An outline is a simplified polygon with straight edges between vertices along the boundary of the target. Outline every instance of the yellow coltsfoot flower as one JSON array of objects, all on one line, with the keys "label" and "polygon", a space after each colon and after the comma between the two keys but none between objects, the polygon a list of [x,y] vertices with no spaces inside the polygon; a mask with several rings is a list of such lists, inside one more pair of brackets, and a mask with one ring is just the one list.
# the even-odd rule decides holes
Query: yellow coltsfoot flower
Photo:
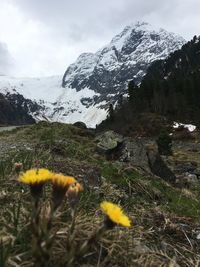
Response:
[{"label": "yellow coltsfoot flower", "polygon": [[51,180],[54,186],[63,188],[68,189],[70,185],[74,184],[76,182],[75,178],[71,176],[67,176],[60,173],[61,174],[54,174]]},{"label": "yellow coltsfoot flower", "polygon": [[104,234],[107,230],[110,230],[117,225],[120,225],[126,227],[130,227],[131,225],[129,218],[125,215],[124,214],[122,210],[119,206],[107,201],[103,201],[100,205],[100,206],[102,210],[106,216],[104,223],[99,229],[92,234],[88,240],[86,240],[80,248],[79,253],[80,255],[84,255],[93,244],[95,242],[99,240]]},{"label": "yellow coltsfoot flower", "polygon": [[18,181],[24,184],[26,184],[30,186],[32,196],[36,198],[40,197],[40,196],[42,192],[43,185],[48,181],[50,180],[53,174],[53,173],[48,170],[48,169],[40,168],[42,169],[31,169],[23,173],[19,176]]},{"label": "yellow coltsfoot flower", "polygon": [[66,176],[62,174],[54,174],[51,180],[53,185],[52,200],[54,206],[54,210],[55,209],[60,205],[62,201],[65,196],[66,193],[70,186],[76,183],[76,181],[74,177],[70,176]]},{"label": "yellow coltsfoot flower", "polygon": [[120,225],[126,227],[130,227],[131,225],[131,223],[128,217],[124,214],[122,210],[119,206],[107,201],[105,201],[101,203],[100,206],[102,210],[105,214],[107,219],[106,222],[109,227],[111,227],[115,225]]},{"label": "yellow coltsfoot flower", "polygon": [[25,184],[32,185],[37,184],[44,183],[50,180],[53,174],[52,172],[51,172],[47,169],[42,168],[40,169],[32,169],[25,172],[20,175],[18,181]]}]

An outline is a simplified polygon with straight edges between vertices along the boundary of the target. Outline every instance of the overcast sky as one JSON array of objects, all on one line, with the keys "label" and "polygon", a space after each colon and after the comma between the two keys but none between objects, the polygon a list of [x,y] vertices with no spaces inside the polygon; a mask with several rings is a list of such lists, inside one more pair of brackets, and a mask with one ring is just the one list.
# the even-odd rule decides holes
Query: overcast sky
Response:
[{"label": "overcast sky", "polygon": [[157,27],[161,27],[181,35],[188,40],[195,35],[200,35],[200,0],[169,0],[165,1],[157,0],[72,0],[0,0],[0,73],[5,73],[17,76],[43,76],[60,74],[62,75],[69,64],[76,60],[80,53],[85,52],[94,52],[106,44],[127,25],[136,21],[145,21]]}]

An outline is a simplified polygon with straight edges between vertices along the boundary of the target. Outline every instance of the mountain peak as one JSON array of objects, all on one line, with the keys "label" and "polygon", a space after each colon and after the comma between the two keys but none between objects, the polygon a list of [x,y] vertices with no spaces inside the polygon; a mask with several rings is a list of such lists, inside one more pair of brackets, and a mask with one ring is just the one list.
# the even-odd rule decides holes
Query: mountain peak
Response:
[{"label": "mountain peak", "polygon": [[125,27],[128,27],[132,29],[143,30],[147,31],[148,30],[157,30],[157,32],[159,28],[156,29],[156,28],[151,25],[151,24],[144,21],[137,21],[135,22],[134,22],[127,26]]},{"label": "mountain peak", "polygon": [[134,78],[136,82],[140,82],[148,67],[153,61],[165,58],[172,52],[182,47],[185,42],[183,38],[173,33],[168,32],[163,29],[157,29],[145,22],[137,22],[127,26],[117,35],[113,38],[109,44],[100,49],[95,53],[85,53],[78,57],[77,61],[71,65],[69,67],[66,71],[63,78],[63,87],[76,89],[77,91],[88,88],[100,94],[109,92],[116,93],[116,92],[121,93],[125,90],[127,81]]},{"label": "mountain peak", "polygon": [[184,45],[185,41],[182,37],[177,35],[174,33],[169,32],[161,28],[155,27],[154,27],[150,24],[146,22],[142,22],[138,21],[136,22],[131,24],[127,26],[118,34],[112,39],[110,45],[115,47],[117,50],[121,50],[124,45],[128,42],[132,42],[131,37],[138,35],[140,36],[140,39],[143,35],[147,35],[145,36],[150,39],[157,36],[159,40],[159,37],[164,40],[165,36],[170,38],[173,36],[176,40],[174,41],[177,41]]}]

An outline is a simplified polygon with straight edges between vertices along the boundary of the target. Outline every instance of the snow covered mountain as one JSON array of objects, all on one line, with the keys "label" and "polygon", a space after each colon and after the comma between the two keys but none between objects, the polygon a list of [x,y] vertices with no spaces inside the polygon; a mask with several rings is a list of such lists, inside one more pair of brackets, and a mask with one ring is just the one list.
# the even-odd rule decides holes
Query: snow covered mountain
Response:
[{"label": "snow covered mountain", "polygon": [[24,98],[22,105],[28,110],[28,114],[37,120],[46,119],[46,120],[73,123],[77,121],[84,121],[89,127],[93,127],[101,122],[106,117],[107,113],[106,109],[109,103],[115,103],[121,94],[126,93],[127,82],[133,78],[138,84],[145,74],[148,67],[153,61],[166,58],[170,53],[180,48],[186,41],[181,37],[161,29],[154,29],[148,23],[138,23],[128,26],[119,34],[113,38],[109,44],[95,53],[85,53],[80,55],[75,63],[71,64],[67,69],[63,77],[58,76],[39,78],[16,78],[0,76],[0,93],[4,95],[7,100],[13,95],[15,95],[16,102],[19,102],[18,98],[22,99],[21,94]]},{"label": "snow covered mountain", "polygon": [[176,35],[168,32],[163,29],[155,29],[147,23],[143,22],[137,22],[137,23],[126,27],[123,31],[112,39],[110,43],[98,51],[94,54],[90,53],[85,53],[80,55],[75,63],[71,64],[66,71],[64,75],[62,84],[66,89],[70,88],[74,88],[78,91],[88,88],[100,94],[100,96],[94,100],[88,98],[88,102],[100,102],[103,100],[111,100],[117,94],[124,93],[126,89],[128,80],[134,79],[136,83],[139,83],[145,74],[148,67],[153,61],[166,58],[171,53],[176,50],[181,48],[185,41],[182,37]]}]

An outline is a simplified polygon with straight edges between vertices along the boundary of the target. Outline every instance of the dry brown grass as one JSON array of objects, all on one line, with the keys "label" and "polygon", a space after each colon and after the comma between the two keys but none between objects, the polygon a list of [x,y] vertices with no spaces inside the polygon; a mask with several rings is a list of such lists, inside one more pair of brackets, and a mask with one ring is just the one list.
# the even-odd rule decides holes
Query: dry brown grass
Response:
[{"label": "dry brown grass", "polygon": [[[200,258],[199,242],[195,237],[200,230],[200,226],[191,219],[180,217],[164,212],[158,207],[152,207],[148,209],[144,206],[140,205],[134,205],[128,214],[132,221],[132,226],[129,230],[118,227],[108,233],[99,241],[93,245],[84,257],[76,259],[75,266],[111,266],[141,266],[155,267],[159,266],[168,267],[172,266],[195,267],[199,266]],[[6,213],[10,214],[10,226],[8,223],[8,218],[4,215],[1,220],[1,224],[5,226],[1,232],[1,237],[6,248],[10,243],[11,249],[6,266],[11,267],[29,267],[34,266],[31,254],[31,248],[30,244],[31,238],[31,234],[29,226],[30,205],[29,204],[29,193],[23,193],[23,204],[20,210],[20,217],[17,228],[18,228],[16,236],[14,230],[12,207],[7,206]],[[55,234],[55,240],[51,251],[51,261],[49,266],[65,266],[61,264],[67,254],[67,239],[70,222],[70,218],[67,203],[64,203],[54,220],[52,234]],[[96,207],[86,212],[81,209],[76,220],[75,237],[74,243],[77,247],[81,244],[94,232],[96,228],[102,224],[103,217],[99,210],[98,203]],[[114,200],[118,198],[123,198],[126,194],[124,190],[119,190],[116,186],[104,180],[101,190],[106,194],[107,199]],[[23,240],[28,242],[26,252],[21,249],[22,244],[17,244],[17,239],[24,234]],[[135,190],[141,189],[146,192],[148,184],[141,183]],[[19,200],[21,192],[15,192],[12,196],[12,201]],[[94,188],[91,190],[99,190]]]}]

